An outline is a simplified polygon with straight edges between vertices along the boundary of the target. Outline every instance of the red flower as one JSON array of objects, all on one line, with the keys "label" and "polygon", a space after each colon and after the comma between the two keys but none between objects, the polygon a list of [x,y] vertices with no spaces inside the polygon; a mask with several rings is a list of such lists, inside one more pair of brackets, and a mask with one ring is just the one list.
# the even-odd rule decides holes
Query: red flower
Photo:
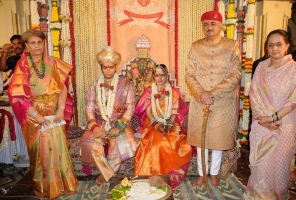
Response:
[{"label": "red flower", "polygon": [[168,96],[170,95],[170,92],[169,91],[165,91],[164,94]]},{"label": "red flower", "polygon": [[159,94],[155,94],[154,97],[156,99],[158,99],[162,96]]},{"label": "red flower", "polygon": [[105,87],[106,86],[105,83],[101,83],[100,86],[101,87]]},{"label": "red flower", "polygon": [[112,90],[114,89],[114,86],[109,86],[109,89]]}]

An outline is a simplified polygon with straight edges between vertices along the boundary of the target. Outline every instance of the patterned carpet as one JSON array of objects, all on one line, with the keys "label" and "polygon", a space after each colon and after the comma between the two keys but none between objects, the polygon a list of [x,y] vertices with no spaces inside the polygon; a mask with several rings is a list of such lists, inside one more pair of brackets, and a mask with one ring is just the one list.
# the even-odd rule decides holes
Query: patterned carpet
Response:
[{"label": "patterned carpet", "polygon": [[3,191],[5,191],[2,189],[8,190],[20,180],[25,175],[27,168],[16,168],[11,164],[0,164],[0,190]]},{"label": "patterned carpet", "polygon": [[204,186],[204,185],[200,188],[195,188],[193,184],[194,180],[198,177],[191,176],[187,177],[186,178],[182,183],[174,192],[174,199],[177,200],[194,200],[198,199],[207,200],[211,199],[216,200],[223,200],[221,199],[233,200],[244,199],[242,198],[245,188],[245,186],[232,174],[230,174],[228,178],[226,180],[220,179],[220,184],[221,186],[217,188],[211,186],[210,181],[209,179],[210,193],[209,195]]},{"label": "patterned carpet", "polygon": [[[181,200],[210,199],[225,199],[229,200],[236,199],[242,199],[242,195],[244,191],[244,187],[237,179],[234,175],[230,175],[226,180],[221,180],[221,186],[217,189],[211,187],[211,195],[208,194],[204,187],[200,189],[194,187],[193,184],[194,180],[198,177],[194,176],[188,176],[182,183],[173,193],[173,197],[168,198],[170,199]],[[77,194],[70,196],[61,196],[56,200],[99,200],[112,199],[112,196],[110,199],[110,192],[115,185],[119,184],[120,180],[126,176],[122,175],[122,176],[112,178],[109,184],[103,185],[97,185],[94,180],[95,180],[96,176],[78,177],[79,181],[79,185],[77,188]],[[32,179],[32,174],[28,173],[24,178],[15,185],[6,195],[1,197],[1,199],[14,199],[29,200],[38,199],[33,192],[32,186],[30,183]]]}]

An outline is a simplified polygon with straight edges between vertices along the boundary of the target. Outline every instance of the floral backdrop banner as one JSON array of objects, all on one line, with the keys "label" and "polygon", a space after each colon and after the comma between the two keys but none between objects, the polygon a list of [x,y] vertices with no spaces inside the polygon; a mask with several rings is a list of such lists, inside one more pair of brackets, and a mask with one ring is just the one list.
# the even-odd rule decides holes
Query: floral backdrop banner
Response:
[{"label": "floral backdrop banner", "polygon": [[173,72],[175,68],[175,1],[161,0],[109,0],[109,13],[106,17],[110,17],[108,33],[108,43],[116,49],[122,56],[122,62],[119,66],[123,66],[123,63],[129,61],[137,55],[135,45],[138,39],[141,35],[145,35],[151,42],[151,47],[150,56],[158,62],[166,64],[170,71]]}]

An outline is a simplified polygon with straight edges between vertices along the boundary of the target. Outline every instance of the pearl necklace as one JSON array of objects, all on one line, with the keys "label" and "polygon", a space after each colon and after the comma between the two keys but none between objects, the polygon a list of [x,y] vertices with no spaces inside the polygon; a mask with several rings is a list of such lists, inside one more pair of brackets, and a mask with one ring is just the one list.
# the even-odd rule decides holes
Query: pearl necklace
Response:
[{"label": "pearl necklace", "polygon": [[[116,72],[113,77],[113,79],[111,83],[111,86],[115,86],[113,90],[108,90],[108,99],[106,99],[105,88],[100,86],[103,82],[104,84],[104,76],[101,74],[96,85],[97,97],[97,101],[100,111],[102,117],[106,122],[104,127],[105,131],[109,131],[111,128],[111,126],[110,121],[112,113],[114,109],[114,107],[115,97],[119,80],[119,76]],[[107,100],[107,105],[106,103]]]},{"label": "pearl necklace", "polygon": [[[164,110],[162,110],[159,102],[159,98],[155,99],[155,95],[158,94],[157,89],[157,87],[155,83],[152,83],[152,92],[151,96],[152,106],[152,113],[155,119],[159,122],[164,123],[165,126],[166,124],[166,120],[170,118],[172,109],[172,89],[170,84],[166,83],[165,88],[165,90],[169,92],[169,95],[165,95],[165,106]],[[158,113],[157,112],[158,109],[162,117],[159,117]],[[157,107],[157,110],[156,109]]]}]

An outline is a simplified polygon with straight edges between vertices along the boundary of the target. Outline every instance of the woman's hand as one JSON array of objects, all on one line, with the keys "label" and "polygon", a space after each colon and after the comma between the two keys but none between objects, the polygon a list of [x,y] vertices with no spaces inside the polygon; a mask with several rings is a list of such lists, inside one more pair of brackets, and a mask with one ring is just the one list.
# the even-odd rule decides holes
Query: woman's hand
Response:
[{"label": "woman's hand", "polygon": [[47,120],[44,118],[45,117],[39,114],[37,114],[35,118],[35,119],[40,125],[45,124]]},{"label": "woman's hand", "polygon": [[268,127],[272,124],[272,117],[268,116],[261,116],[257,118],[258,122],[258,124],[260,124],[262,126],[267,128]]},{"label": "woman's hand", "polygon": [[106,136],[104,128],[100,127],[96,127],[93,131],[93,136],[94,134],[95,138],[104,138]]},{"label": "woman's hand", "polygon": [[120,130],[119,128],[115,126],[116,127],[111,128],[109,132],[109,136],[111,137],[115,137],[119,134]]},{"label": "woman's hand", "polygon": [[280,125],[279,124],[275,124],[273,123],[268,127],[266,128],[270,131],[272,131],[278,129]]},{"label": "woman's hand", "polygon": [[58,108],[56,114],[56,120],[59,121],[64,119],[64,109]]},{"label": "woman's hand", "polygon": [[257,123],[271,131],[276,130],[279,126],[279,124],[276,124],[272,122],[272,117],[270,116],[263,116],[259,117],[256,119],[260,121]]}]

